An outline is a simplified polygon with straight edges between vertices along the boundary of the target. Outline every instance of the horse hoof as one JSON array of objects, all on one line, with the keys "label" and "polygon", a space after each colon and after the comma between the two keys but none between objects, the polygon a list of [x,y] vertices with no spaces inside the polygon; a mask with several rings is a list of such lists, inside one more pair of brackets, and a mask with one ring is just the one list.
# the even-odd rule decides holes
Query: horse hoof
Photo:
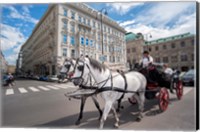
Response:
[{"label": "horse hoof", "polygon": [[80,121],[78,121],[80,120],[76,121],[75,125],[80,125]]},{"label": "horse hoof", "polygon": [[119,128],[119,124],[114,124],[114,128]]},{"label": "horse hoof", "polygon": [[142,121],[141,120],[141,118],[137,117],[136,120],[138,122]]}]

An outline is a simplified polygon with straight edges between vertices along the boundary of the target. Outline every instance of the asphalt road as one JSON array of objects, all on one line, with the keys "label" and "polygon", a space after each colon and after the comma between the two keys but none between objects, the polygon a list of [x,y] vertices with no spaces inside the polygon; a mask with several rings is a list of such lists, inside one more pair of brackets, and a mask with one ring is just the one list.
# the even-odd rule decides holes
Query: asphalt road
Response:
[{"label": "asphalt road", "polygon": [[[75,122],[78,117],[80,104],[80,100],[73,99],[69,100],[63,95],[68,92],[77,89],[71,83],[63,84],[54,83],[48,82],[44,82],[29,80],[20,80],[16,81],[16,85],[11,88],[5,87],[2,88],[2,110],[3,114],[2,123],[3,127],[18,127],[55,128],[93,128],[97,129],[99,126],[99,119],[98,121],[99,114],[94,104],[90,97],[86,102],[82,123],[76,127]],[[184,87],[184,95],[182,100],[178,100],[175,94],[170,94],[170,103],[168,108],[164,113],[160,113],[158,109],[157,100],[146,100],[145,107],[144,117],[140,123],[135,121],[138,109],[136,105],[132,105],[127,101],[123,102],[124,109],[122,109],[119,115],[120,121],[120,125],[119,129],[122,130],[126,129],[131,130],[195,130],[195,112],[195,102],[196,96],[194,87]],[[105,129],[114,129],[113,126],[115,120],[111,112],[104,126]],[[102,109],[103,109],[104,102],[98,94],[98,100]]]}]

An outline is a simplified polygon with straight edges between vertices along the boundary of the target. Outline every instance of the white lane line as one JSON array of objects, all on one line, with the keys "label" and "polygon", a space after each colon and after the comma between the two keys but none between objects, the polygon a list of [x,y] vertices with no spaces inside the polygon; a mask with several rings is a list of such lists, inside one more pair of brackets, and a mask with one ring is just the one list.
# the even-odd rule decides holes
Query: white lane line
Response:
[{"label": "white lane line", "polygon": [[191,88],[183,88],[183,95],[184,95],[191,91],[193,89]]},{"label": "white lane line", "polygon": [[46,87],[56,90],[60,89],[58,87],[50,86],[52,85],[47,85]]},{"label": "white lane line", "polygon": [[10,88],[6,90],[6,95],[9,95],[14,94],[14,90]]},{"label": "white lane line", "polygon": [[42,86],[39,86],[37,87],[45,91],[51,90],[47,88]]},{"label": "white lane line", "polygon": [[55,85],[53,85],[60,88],[67,89],[68,87],[67,86]]},{"label": "white lane line", "polygon": [[32,87],[27,87],[34,92],[39,92],[41,90],[36,89],[38,88]]},{"label": "white lane line", "polygon": [[18,88],[21,94],[22,93],[27,93],[28,92],[25,88],[21,87],[23,88]]}]

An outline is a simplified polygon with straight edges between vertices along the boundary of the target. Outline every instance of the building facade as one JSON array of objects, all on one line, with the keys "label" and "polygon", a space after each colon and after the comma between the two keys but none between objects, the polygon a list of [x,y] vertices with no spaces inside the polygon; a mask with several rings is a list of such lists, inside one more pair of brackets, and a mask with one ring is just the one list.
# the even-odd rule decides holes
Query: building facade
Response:
[{"label": "building facade", "polygon": [[[158,40],[149,41],[147,42],[143,41],[143,45],[138,46],[140,47],[143,46],[143,50],[147,50],[149,51],[151,56],[154,58],[154,62],[159,63],[168,63],[171,68],[178,69],[182,71],[186,71],[190,69],[193,69],[195,64],[195,35],[188,33],[184,33],[186,34],[181,34],[164,38],[156,39]],[[137,45],[136,42],[138,41],[137,39],[133,39],[130,43],[133,45]],[[142,57],[142,54],[139,55],[141,55],[140,57]],[[128,51],[127,54],[128,55],[129,55]],[[139,57],[136,57],[133,59],[137,58]]]},{"label": "building facade", "polygon": [[[125,30],[121,27],[114,21],[106,16],[84,4],[80,3],[68,3],[66,4],[50,5],[45,14],[36,26],[31,35],[21,49],[22,57],[22,69],[27,72],[32,72],[35,74],[50,74],[50,75],[59,73],[59,68],[67,57],[71,58],[75,58],[80,56],[81,54],[86,55],[98,60],[102,60],[103,57],[105,65],[106,64],[111,68],[124,68],[126,61],[126,51]],[[102,55],[102,40],[103,42],[103,53],[104,57]]]},{"label": "building facade", "polygon": [[3,75],[4,74],[7,72],[8,65],[7,61],[6,61],[4,56],[1,50],[0,53],[0,65],[1,69],[0,67],[1,71],[0,71]]}]

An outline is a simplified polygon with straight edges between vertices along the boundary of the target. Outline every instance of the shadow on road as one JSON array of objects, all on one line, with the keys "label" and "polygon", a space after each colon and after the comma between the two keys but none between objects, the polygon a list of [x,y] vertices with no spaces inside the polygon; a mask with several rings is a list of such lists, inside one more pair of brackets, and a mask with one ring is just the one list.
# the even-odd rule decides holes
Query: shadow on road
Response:
[{"label": "shadow on road", "polygon": [[[83,118],[80,125],[76,126],[75,123],[78,118],[79,113],[72,115],[68,116],[55,120],[42,124],[40,124],[33,127],[52,128],[84,128],[95,129],[99,128],[99,125],[100,123],[98,119],[99,118],[99,114],[98,111],[88,111],[83,113]],[[136,122],[137,123],[136,119],[138,114],[138,104],[132,105],[127,101],[126,101],[121,104],[125,107],[121,110],[119,114],[120,124],[121,125],[128,123],[132,123]],[[159,114],[163,114],[159,111],[158,102],[158,100],[154,99],[152,100],[146,100],[145,104],[144,117],[145,119],[145,116],[155,116]],[[111,111],[104,125],[104,128],[107,129],[111,129],[115,128],[113,126],[115,122],[114,116],[113,115]],[[173,98],[169,100],[171,101],[169,102],[177,101],[179,101],[175,98]]]}]

